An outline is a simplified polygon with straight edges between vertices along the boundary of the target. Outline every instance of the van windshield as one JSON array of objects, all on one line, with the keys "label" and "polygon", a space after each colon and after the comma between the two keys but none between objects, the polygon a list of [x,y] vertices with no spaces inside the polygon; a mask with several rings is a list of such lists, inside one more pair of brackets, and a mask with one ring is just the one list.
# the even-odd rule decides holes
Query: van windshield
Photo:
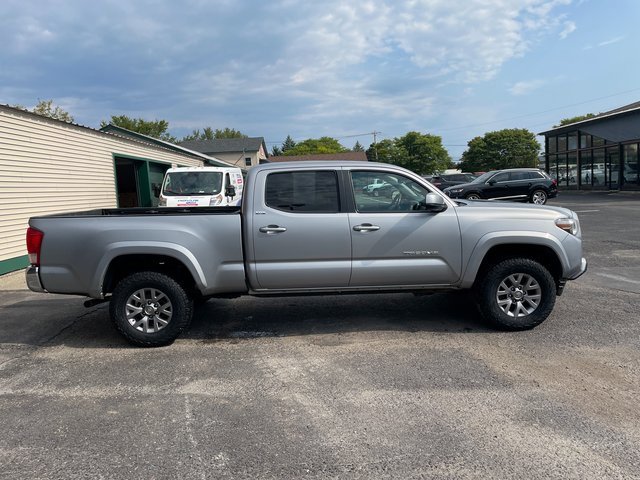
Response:
[{"label": "van windshield", "polygon": [[222,172],[204,172],[190,171],[188,172],[175,172],[167,174],[164,186],[163,193],[166,196],[201,195],[215,195],[220,193],[222,188]]}]

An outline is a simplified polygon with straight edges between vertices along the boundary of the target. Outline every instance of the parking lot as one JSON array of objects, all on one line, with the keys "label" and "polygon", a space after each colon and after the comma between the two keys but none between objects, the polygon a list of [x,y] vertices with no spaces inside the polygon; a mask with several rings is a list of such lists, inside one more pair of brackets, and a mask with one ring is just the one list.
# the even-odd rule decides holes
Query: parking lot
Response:
[{"label": "parking lot", "polygon": [[569,207],[580,214],[589,271],[577,281],[569,283],[548,320],[533,331],[510,333],[486,329],[467,294],[443,294],[419,297],[406,294],[212,300],[198,310],[191,329],[170,347],[138,350],[125,343],[110,324],[107,304],[84,308],[83,298],[30,293],[16,274],[0,280],[0,478],[386,478],[640,478],[640,193],[562,193],[549,204]]}]

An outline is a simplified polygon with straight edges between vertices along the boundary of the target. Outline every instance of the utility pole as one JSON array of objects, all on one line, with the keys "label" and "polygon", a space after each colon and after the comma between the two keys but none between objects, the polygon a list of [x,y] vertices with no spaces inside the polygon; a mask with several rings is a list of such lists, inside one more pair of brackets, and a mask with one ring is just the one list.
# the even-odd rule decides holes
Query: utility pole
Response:
[{"label": "utility pole", "polygon": [[374,130],[372,133],[373,137],[373,141],[375,158],[376,162],[378,162],[377,141],[375,140],[377,139],[377,135],[382,133]]}]

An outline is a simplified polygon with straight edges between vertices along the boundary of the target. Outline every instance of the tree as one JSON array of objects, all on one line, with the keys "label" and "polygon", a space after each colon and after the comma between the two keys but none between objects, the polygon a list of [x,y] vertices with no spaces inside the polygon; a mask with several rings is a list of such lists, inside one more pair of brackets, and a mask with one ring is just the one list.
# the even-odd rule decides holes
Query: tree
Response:
[{"label": "tree", "polygon": [[422,134],[418,132],[409,132],[401,137],[392,139],[385,139],[370,147],[367,151],[367,155],[370,161],[376,161],[375,155],[377,150],[377,161],[401,166],[420,174],[429,174],[447,168],[451,161],[449,154],[442,144],[441,137],[429,134]]},{"label": "tree", "polygon": [[290,135],[287,135],[287,136],[284,142],[283,142],[281,150],[282,154],[296,146],[296,142],[292,139]]},{"label": "tree", "polygon": [[181,142],[187,141],[202,140],[213,140],[215,137],[215,133],[211,127],[205,127],[202,132],[198,129],[192,131],[192,133],[184,136],[180,141]]},{"label": "tree", "polygon": [[486,133],[483,137],[476,137],[468,142],[468,148],[463,154],[459,167],[464,171],[474,172],[508,168],[527,167],[536,167],[538,163],[538,156],[541,148],[535,137],[535,134],[526,129],[504,129],[498,131]]},{"label": "tree", "polygon": [[308,139],[298,143],[293,147],[282,152],[285,155],[307,155],[312,154],[335,153],[350,151],[340,144],[339,141],[333,138],[324,136],[318,139]]},{"label": "tree", "polygon": [[249,137],[238,130],[231,128],[231,129],[227,127],[222,130],[216,129],[214,133],[214,139],[233,138],[245,138]]},{"label": "tree", "polygon": [[358,142],[360,141],[356,141],[355,145],[353,147],[352,151],[356,152],[363,151],[365,151],[364,150],[363,146]]},{"label": "tree", "polygon": [[105,121],[101,121],[101,127],[104,127],[110,124],[132,131],[168,142],[177,143],[177,139],[168,132],[169,123],[165,120],[160,120],[148,121],[141,118],[131,118],[125,115],[121,115],[117,116],[112,116],[109,122]]},{"label": "tree", "polygon": [[282,154],[282,150],[276,145],[275,144],[272,148],[271,156],[281,156]]},{"label": "tree", "polygon": [[598,114],[590,113],[586,113],[588,114],[562,119],[559,124],[560,125],[554,125],[554,128],[565,125],[577,122],[591,118],[595,117]]},{"label": "tree", "polygon": [[53,100],[52,99],[48,100],[39,100],[38,104],[33,108],[33,113],[55,119],[71,123],[75,120],[69,113],[58,106],[53,106]]}]

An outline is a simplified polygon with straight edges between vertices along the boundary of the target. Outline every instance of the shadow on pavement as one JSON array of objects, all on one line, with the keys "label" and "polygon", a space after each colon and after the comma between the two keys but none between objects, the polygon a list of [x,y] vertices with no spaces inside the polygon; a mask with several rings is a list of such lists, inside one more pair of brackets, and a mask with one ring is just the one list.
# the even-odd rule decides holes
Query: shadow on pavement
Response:
[{"label": "shadow on pavement", "polygon": [[[470,294],[461,292],[419,296],[408,294],[382,294],[309,297],[214,299],[197,308],[190,328],[181,335],[178,340],[198,340],[204,343],[249,341],[258,338],[315,335],[337,335],[355,332],[389,331],[394,332],[494,332],[482,322]],[[107,303],[86,309],[82,306],[84,298],[55,296],[50,298],[39,296],[34,299],[26,299],[0,308],[0,350],[17,346],[54,346],[63,345],[75,348],[130,348],[129,344],[122,338],[111,323]]]}]

